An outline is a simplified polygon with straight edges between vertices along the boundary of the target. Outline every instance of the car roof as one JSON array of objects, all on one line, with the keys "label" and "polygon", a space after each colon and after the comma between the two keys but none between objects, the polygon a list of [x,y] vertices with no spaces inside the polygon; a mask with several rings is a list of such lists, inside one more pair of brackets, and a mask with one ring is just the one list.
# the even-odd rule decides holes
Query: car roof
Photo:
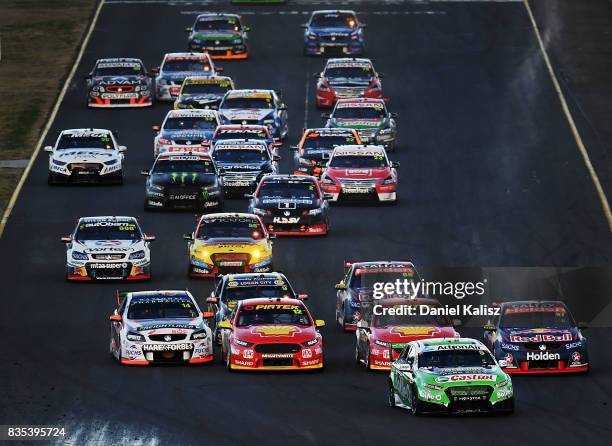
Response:
[{"label": "car roof", "polygon": [[401,268],[409,267],[415,269],[414,264],[410,261],[397,261],[381,260],[379,261],[353,262],[351,262],[351,266],[355,266],[355,268],[369,268],[390,267],[403,267]]},{"label": "car roof", "polygon": [[200,219],[201,221],[213,219],[234,218],[247,218],[259,221],[258,217],[254,214],[247,213],[233,212],[225,212],[223,213],[214,213],[202,215]]},{"label": "car roof", "polygon": [[188,297],[194,300],[192,294],[187,290],[152,290],[148,291],[132,291],[127,293],[130,298],[141,298],[162,296],[165,297]]},{"label": "car roof", "polygon": [[385,104],[384,100],[380,98],[347,98],[343,99],[338,99],[336,106],[340,106],[348,104],[359,104],[368,106],[369,105],[381,104]]},{"label": "car roof", "polygon": [[274,96],[274,90],[268,89],[234,89],[236,90],[231,90],[226,93],[226,97],[249,97],[257,95],[269,95]]},{"label": "car roof", "polygon": [[220,83],[226,81],[233,82],[232,78],[228,76],[220,76],[217,75],[213,76],[189,76],[184,79],[184,84],[200,82],[207,83],[215,83],[211,81],[217,81]]},{"label": "car roof", "polygon": [[347,9],[339,10],[334,10],[329,9],[325,10],[314,10],[312,14],[312,15],[319,14],[345,14],[343,13],[350,14],[356,14],[354,10],[345,10]]},{"label": "car roof", "polygon": [[519,301],[512,301],[500,303],[502,307],[526,306],[542,306],[540,307],[549,306],[566,306],[564,302],[559,300],[523,300]]},{"label": "car roof", "polygon": [[272,175],[268,175],[262,178],[266,182],[284,183],[288,182],[301,183],[311,183],[317,180],[312,176],[303,175],[285,174],[276,174]]},{"label": "car roof", "polygon": [[366,65],[370,66],[373,65],[371,60],[367,58],[329,58],[326,63],[326,68],[331,65],[350,64]]},{"label": "car roof", "polygon": [[196,21],[200,20],[201,19],[209,19],[226,18],[230,18],[241,19],[241,16],[237,14],[228,13],[220,12],[206,12],[200,14],[196,17]]},{"label": "car roof", "polygon": [[218,116],[218,112],[216,110],[206,109],[181,109],[179,110],[171,110],[167,112],[166,118],[182,117],[197,117],[214,116]]},{"label": "car roof", "polygon": [[77,134],[85,136],[89,134],[102,133],[112,134],[112,131],[107,129],[91,128],[76,128],[74,129],[66,129],[61,131],[61,135]]},{"label": "car roof", "polygon": [[210,60],[210,56],[206,53],[186,52],[174,52],[170,53],[166,53],[164,56],[164,60],[175,59],[173,58],[180,59],[191,59],[198,60],[203,59]]},{"label": "car roof", "polygon": [[97,59],[96,64],[103,63],[137,63],[142,64],[142,63],[141,59],[137,58],[103,58],[98,60]]},{"label": "car roof", "polygon": [[[242,139],[231,139],[219,140],[215,142],[214,147],[216,149],[223,146],[227,146],[229,148],[239,148],[247,150],[250,149],[260,150],[259,147],[267,149],[267,145],[262,139],[252,138],[246,138]],[[249,146],[258,146],[256,147],[247,147]]]},{"label": "car roof", "polygon": [[89,222],[114,221],[119,222],[137,222],[136,217],[130,216],[89,216],[85,217],[78,218],[80,223]]},{"label": "car roof", "polygon": [[444,347],[451,346],[457,346],[460,350],[462,346],[485,350],[486,346],[480,341],[475,339],[461,337],[463,338],[443,338],[427,339],[414,341],[410,344],[416,345],[417,351],[421,352],[426,351],[445,350]]},{"label": "car roof", "polygon": [[366,146],[356,145],[342,145],[340,146],[336,146],[333,151],[332,156],[360,155],[367,156],[373,154],[386,154],[385,148],[383,146],[371,145]]},{"label": "car roof", "polygon": [[300,299],[284,298],[253,298],[251,299],[245,299],[239,302],[241,306],[246,304],[257,305],[276,304],[289,305],[299,305],[305,307],[304,303]]},{"label": "car roof", "polygon": [[195,157],[199,158],[199,161],[212,161],[212,157],[207,153],[187,151],[186,149],[181,151],[171,152],[165,152],[158,155],[157,160],[178,160],[182,157],[188,157],[192,158]]}]

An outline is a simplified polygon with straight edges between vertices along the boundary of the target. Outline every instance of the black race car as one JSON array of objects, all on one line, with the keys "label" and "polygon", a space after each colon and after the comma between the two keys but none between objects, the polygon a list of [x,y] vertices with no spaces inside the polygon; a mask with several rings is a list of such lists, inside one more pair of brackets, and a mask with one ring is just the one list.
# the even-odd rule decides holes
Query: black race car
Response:
[{"label": "black race car", "polygon": [[151,80],[142,61],[135,58],[110,58],[98,60],[90,73],[85,78],[88,90],[87,103],[89,107],[107,108],[122,107],[146,107],[152,105]]},{"label": "black race car", "polygon": [[325,196],[315,178],[311,176],[295,175],[270,175],[262,178],[255,192],[250,198],[249,212],[259,215],[268,231],[277,235],[293,235],[302,236],[327,235],[329,228],[328,210],[329,206]]},{"label": "black race car", "polygon": [[223,206],[223,185],[214,162],[209,155],[189,152],[175,152],[159,154],[151,170],[142,170],[142,174],[147,176],[145,200],[144,204],[145,210],[162,209],[191,209],[205,212],[220,211]]},{"label": "black race car", "polygon": [[[214,290],[207,299],[209,306],[209,310],[215,313],[215,324],[213,330],[219,322],[229,318],[229,314],[234,310],[238,302],[247,299],[264,297],[269,298],[284,298],[305,300],[308,296],[305,294],[296,294],[288,280],[284,274],[276,272],[269,273],[248,273],[223,275],[217,283]],[[215,336],[214,338],[217,343],[220,341],[219,332],[215,330]]]}]

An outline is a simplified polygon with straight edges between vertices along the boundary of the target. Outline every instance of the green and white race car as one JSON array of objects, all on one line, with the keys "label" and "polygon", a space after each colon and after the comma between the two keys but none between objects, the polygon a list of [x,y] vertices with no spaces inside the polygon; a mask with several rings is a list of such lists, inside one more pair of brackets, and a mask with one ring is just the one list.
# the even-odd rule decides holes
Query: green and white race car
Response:
[{"label": "green and white race car", "polygon": [[415,415],[426,413],[514,412],[513,388],[510,376],[504,372],[484,344],[480,341],[468,338],[436,339],[414,341],[407,344],[400,356],[392,365],[389,381],[389,406],[409,409]]}]

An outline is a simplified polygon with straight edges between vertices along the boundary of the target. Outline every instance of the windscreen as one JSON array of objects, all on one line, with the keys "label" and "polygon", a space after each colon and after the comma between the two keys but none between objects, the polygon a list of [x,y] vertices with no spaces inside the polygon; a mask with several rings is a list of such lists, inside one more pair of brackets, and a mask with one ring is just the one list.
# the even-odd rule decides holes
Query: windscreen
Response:
[{"label": "windscreen", "polygon": [[192,300],[186,297],[169,297],[162,296],[158,297],[134,298],[131,301],[128,310],[128,319],[136,320],[153,319],[188,318],[190,319],[198,317],[198,312]]},{"label": "windscreen", "polygon": [[274,107],[273,101],[271,96],[266,96],[264,97],[230,97],[225,99],[221,108],[224,109],[273,109]]},{"label": "windscreen", "polygon": [[216,119],[212,116],[206,116],[204,117],[177,117],[167,118],[163,126],[163,130],[214,130],[217,125]]},{"label": "windscreen", "polygon": [[111,240],[132,240],[134,241],[142,239],[142,235],[140,230],[136,223],[127,221],[97,221],[92,222],[83,222],[79,224],[74,238],[78,241]]},{"label": "windscreen", "polygon": [[182,94],[192,95],[205,94],[217,95],[221,96],[231,89],[231,84],[228,82],[223,82],[221,83],[188,83],[183,87]]},{"label": "windscreen", "polygon": [[249,238],[257,240],[264,238],[264,231],[258,221],[250,218],[238,218],[216,219],[210,219],[201,224],[196,235],[198,239],[227,238]]},{"label": "windscreen", "polygon": [[308,155],[309,153],[324,150],[331,150],[337,146],[344,145],[352,145],[357,143],[353,135],[347,135],[343,136],[319,134],[316,136],[309,136],[304,142],[303,146],[304,154]]},{"label": "windscreen", "polygon": [[93,133],[86,135],[74,135],[66,134],[62,135],[57,145],[56,150],[77,149],[107,149],[111,150],[114,149],[114,144],[109,134],[105,133],[94,134]]},{"label": "windscreen", "polygon": [[528,308],[507,308],[502,315],[500,323],[501,328],[558,328],[567,329],[576,325],[565,308],[561,306],[555,306],[553,307],[542,307],[538,308],[534,307]]},{"label": "windscreen", "polygon": [[259,199],[272,198],[297,199],[303,199],[314,200],[318,199],[318,192],[314,184],[301,182],[289,183],[272,182],[266,181],[260,188],[258,196]]},{"label": "windscreen", "polygon": [[349,80],[370,81],[374,77],[374,73],[371,66],[365,65],[360,66],[340,66],[330,67],[326,69],[324,75],[330,80],[337,81],[345,79]]},{"label": "windscreen", "polygon": [[288,286],[284,285],[268,285],[264,286],[233,287],[227,287],[222,294],[222,302],[239,301],[246,299],[257,298],[294,298],[295,296]]},{"label": "windscreen", "polygon": [[381,106],[379,107],[340,107],[336,108],[333,112],[333,118],[338,119],[355,119],[378,120],[384,119],[386,115],[385,109]]},{"label": "windscreen", "polygon": [[187,71],[192,72],[211,72],[212,68],[209,62],[205,60],[185,59],[172,59],[170,60],[166,60],[163,65],[162,71],[167,72],[183,72]]},{"label": "windscreen", "polygon": [[251,304],[243,305],[240,309],[237,320],[237,326],[242,327],[242,326],[259,325],[287,324],[305,326],[311,325],[311,322],[306,312],[305,308],[301,305],[282,304],[265,304],[257,305]]},{"label": "windscreen", "polygon": [[423,315],[419,310],[418,305],[415,305],[414,314],[412,315],[392,315],[388,314],[374,315],[372,317],[372,325],[378,328],[382,328],[390,326],[428,326],[447,327],[452,325],[452,324],[448,317],[443,315]]},{"label": "windscreen", "polygon": [[419,368],[429,369],[440,368],[477,368],[494,366],[495,362],[490,353],[484,350],[467,350],[446,350],[430,351],[421,353],[418,358],[418,364]]},{"label": "windscreen", "polygon": [[334,14],[327,13],[323,14],[321,13],[319,14],[315,14],[312,19],[311,24],[312,27],[323,28],[329,27],[340,28],[347,28],[351,29],[356,28],[357,24],[356,18],[353,14],[345,13],[332,13]]},{"label": "windscreen", "polygon": [[155,174],[180,173],[192,173],[215,174],[215,171],[213,162],[208,160],[175,160],[161,159],[156,162],[153,172]]},{"label": "windscreen", "polygon": [[231,18],[207,19],[200,20],[195,24],[194,31],[200,32],[209,31],[231,31],[236,32],[241,30],[241,26],[239,22],[235,19]]},{"label": "windscreen", "polygon": [[214,149],[213,156],[217,162],[236,163],[262,163],[270,160],[269,153],[265,150],[254,150],[237,148],[235,149],[228,149],[225,148],[221,149]]},{"label": "windscreen", "polygon": [[123,64],[109,64],[101,63],[95,68],[94,76],[98,77],[111,76],[140,76],[144,75],[144,67],[139,64],[131,64],[127,63]]},{"label": "windscreen", "polygon": [[383,168],[388,167],[388,163],[383,154],[373,154],[371,155],[336,155],[331,160],[329,166],[335,168]]}]

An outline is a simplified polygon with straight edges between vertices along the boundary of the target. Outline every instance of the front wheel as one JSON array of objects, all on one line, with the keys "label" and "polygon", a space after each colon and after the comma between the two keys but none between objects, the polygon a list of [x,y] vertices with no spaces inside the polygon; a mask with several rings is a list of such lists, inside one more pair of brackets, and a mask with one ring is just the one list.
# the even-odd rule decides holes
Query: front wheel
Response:
[{"label": "front wheel", "polygon": [[393,408],[397,407],[396,404],[396,400],[395,393],[392,380],[390,379],[389,378],[388,387],[388,402],[389,406]]},{"label": "front wheel", "polygon": [[422,413],[422,405],[417,395],[417,391],[416,386],[412,386],[411,397],[411,411],[412,415],[417,416],[421,415]]},{"label": "front wheel", "polygon": [[226,362],[226,368],[229,372],[233,372],[233,369],[231,363],[231,351],[230,351],[225,354]]}]

